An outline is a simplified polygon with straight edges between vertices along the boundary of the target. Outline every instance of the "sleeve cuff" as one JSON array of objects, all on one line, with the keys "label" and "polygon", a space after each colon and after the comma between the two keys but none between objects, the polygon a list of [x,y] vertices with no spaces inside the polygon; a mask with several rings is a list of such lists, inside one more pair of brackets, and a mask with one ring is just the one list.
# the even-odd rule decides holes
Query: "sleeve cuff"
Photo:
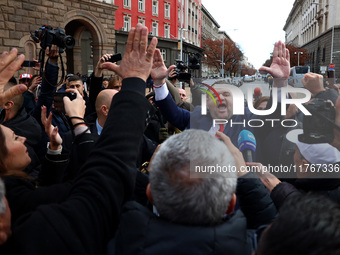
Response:
[{"label": "sleeve cuff", "polygon": [[49,147],[50,142],[48,142],[47,145],[47,154],[54,155],[60,155],[62,151],[62,147],[61,145],[60,149],[56,150],[51,150]]},{"label": "sleeve cuff", "polygon": [[169,93],[169,91],[165,82],[162,86],[158,87],[154,87],[155,95],[155,100],[158,101],[164,100],[168,95]]}]

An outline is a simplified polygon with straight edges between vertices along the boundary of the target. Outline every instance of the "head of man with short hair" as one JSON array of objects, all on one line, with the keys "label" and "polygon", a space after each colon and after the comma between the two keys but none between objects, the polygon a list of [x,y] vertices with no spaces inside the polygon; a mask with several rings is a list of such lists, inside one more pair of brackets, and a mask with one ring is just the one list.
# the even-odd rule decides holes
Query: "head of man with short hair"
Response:
[{"label": "head of man with short hair", "polygon": [[186,91],[184,89],[178,88],[178,91],[180,95],[182,101],[185,102],[187,100]]},{"label": "head of man with short hair", "polygon": [[222,105],[221,105],[217,96],[214,92],[212,94],[215,100],[215,101],[209,96],[207,96],[207,107],[212,118],[215,119],[224,119],[229,120],[233,115],[233,97],[231,92],[227,87],[228,84],[224,81],[219,81],[215,83],[214,83],[213,87],[216,91],[220,98],[222,103]]},{"label": "head of man with short hair", "polygon": [[340,247],[339,243],[340,237],[340,205],[323,196],[310,195],[295,196],[284,203],[277,218],[261,235],[257,252],[258,255],[290,255],[311,254],[315,255],[334,254],[340,254]]},{"label": "head of man with short hair", "polygon": [[[12,100],[7,101],[2,107],[3,108],[6,110],[4,121],[7,121],[12,119],[17,115],[19,111],[22,107],[24,100],[23,94],[19,94],[11,99]],[[4,91],[5,91],[12,87],[16,85],[16,84],[10,82],[9,81],[5,87],[4,86]]]},{"label": "head of man with short hair", "polygon": [[222,218],[227,210],[233,209],[231,203],[235,198],[234,194],[236,187],[237,178],[236,173],[230,172],[218,172],[212,175],[203,171],[197,172],[197,167],[203,169],[210,166],[235,166],[234,158],[230,153],[226,145],[205,131],[200,130],[190,129],[183,132],[177,135],[172,136],[164,142],[154,157],[151,163],[150,174],[150,183],[147,190],[147,194],[149,198],[154,204],[161,217],[173,222],[181,224],[198,225],[216,225],[222,222]]},{"label": "head of man with short hair", "polygon": [[83,96],[84,96],[84,87],[82,78],[76,75],[74,75],[68,78],[68,84],[66,84],[66,88],[69,89],[77,89],[79,93]]},{"label": "head of man with short hair", "polygon": [[117,93],[118,93],[118,91],[113,89],[104,89],[106,90],[102,90],[98,95],[96,99],[95,105],[98,121],[98,122],[101,127],[103,127],[106,121],[111,104],[113,96]]}]

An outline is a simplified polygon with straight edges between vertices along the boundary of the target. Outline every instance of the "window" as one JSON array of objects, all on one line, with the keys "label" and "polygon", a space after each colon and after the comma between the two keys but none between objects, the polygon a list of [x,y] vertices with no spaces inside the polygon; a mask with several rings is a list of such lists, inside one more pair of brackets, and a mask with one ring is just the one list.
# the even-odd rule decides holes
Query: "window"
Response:
[{"label": "window", "polygon": [[141,25],[145,26],[145,20],[143,19],[138,19],[138,23],[143,24]]},{"label": "window", "polygon": [[131,27],[131,17],[127,16],[124,16],[124,24],[123,31],[129,31]]},{"label": "window", "polygon": [[158,23],[154,22],[152,24],[152,35],[157,36],[158,36]]},{"label": "window", "polygon": [[163,5],[165,6],[165,18],[171,19],[170,18],[170,5],[168,4]]},{"label": "window", "polygon": [[145,7],[143,6],[145,6],[144,1],[146,0],[138,0],[138,9],[140,12],[144,12],[145,11]]},{"label": "window", "polygon": [[326,48],[323,48],[322,61],[325,62]]},{"label": "window", "polygon": [[169,25],[165,25],[164,28],[164,37],[166,38],[170,38],[170,26]]},{"label": "window", "polygon": [[152,4],[152,13],[153,15],[157,15],[158,17],[158,1],[153,1]]},{"label": "window", "polygon": [[130,1],[132,0],[124,0],[124,7],[131,7],[131,2]]},{"label": "window", "polygon": [[164,49],[160,49],[160,52],[162,56],[164,61],[166,61],[166,50]]}]

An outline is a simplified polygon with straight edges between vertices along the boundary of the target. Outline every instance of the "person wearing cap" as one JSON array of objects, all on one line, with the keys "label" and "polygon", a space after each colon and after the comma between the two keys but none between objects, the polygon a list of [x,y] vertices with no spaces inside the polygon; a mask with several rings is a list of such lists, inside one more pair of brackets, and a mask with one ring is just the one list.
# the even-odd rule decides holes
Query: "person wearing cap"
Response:
[{"label": "person wearing cap", "polygon": [[28,73],[23,73],[25,74],[21,74],[19,77],[19,83],[21,84],[25,84],[27,86],[29,81],[32,77],[32,75]]},{"label": "person wearing cap", "polygon": [[303,133],[303,129],[296,129],[287,133],[286,138],[291,142],[296,144],[296,149],[294,155],[294,165],[290,170],[296,172],[297,179],[291,184],[287,182],[282,182],[272,174],[267,171],[261,172],[259,174],[262,181],[266,187],[271,193],[271,197],[277,208],[279,208],[283,205],[284,201],[290,197],[307,192],[312,192],[322,194],[339,203],[340,203],[340,179],[338,178],[340,167],[340,152],[338,149],[327,143],[308,144],[300,141],[298,137]]},{"label": "person wearing cap", "polygon": [[258,87],[257,86],[254,90],[253,96],[253,100],[255,101],[262,96],[262,93],[260,88]]}]

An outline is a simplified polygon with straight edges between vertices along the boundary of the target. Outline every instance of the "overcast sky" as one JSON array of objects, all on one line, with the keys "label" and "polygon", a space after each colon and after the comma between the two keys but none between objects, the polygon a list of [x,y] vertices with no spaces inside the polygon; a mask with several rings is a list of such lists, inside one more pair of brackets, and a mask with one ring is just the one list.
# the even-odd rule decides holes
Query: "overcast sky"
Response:
[{"label": "overcast sky", "polygon": [[[214,18],[220,26],[220,30],[225,31],[231,38],[235,42],[240,46],[242,51],[248,58],[249,62],[253,64],[257,70],[270,56],[270,54],[273,50],[274,43],[279,40],[285,42],[285,35],[283,28],[295,0],[202,0],[202,3],[209,12]],[[233,29],[239,29],[234,32]]]}]

